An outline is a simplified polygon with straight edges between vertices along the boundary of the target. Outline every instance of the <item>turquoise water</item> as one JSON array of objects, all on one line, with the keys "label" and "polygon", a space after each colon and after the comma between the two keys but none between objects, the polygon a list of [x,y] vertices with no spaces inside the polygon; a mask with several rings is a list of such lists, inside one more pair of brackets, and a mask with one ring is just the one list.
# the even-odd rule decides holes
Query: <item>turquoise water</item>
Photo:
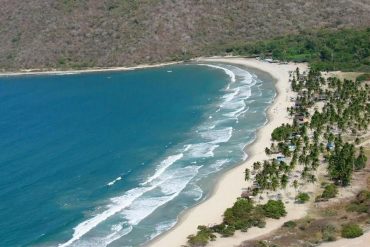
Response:
[{"label": "turquoise water", "polygon": [[266,122],[265,110],[271,102],[275,94],[271,76],[257,71],[224,64],[216,64],[208,66],[192,64],[122,72],[87,73],[79,74],[6,77],[0,77],[0,246],[140,246],[172,227],[176,222],[177,216],[206,197],[219,174],[246,159],[243,148],[255,138],[255,130]]}]

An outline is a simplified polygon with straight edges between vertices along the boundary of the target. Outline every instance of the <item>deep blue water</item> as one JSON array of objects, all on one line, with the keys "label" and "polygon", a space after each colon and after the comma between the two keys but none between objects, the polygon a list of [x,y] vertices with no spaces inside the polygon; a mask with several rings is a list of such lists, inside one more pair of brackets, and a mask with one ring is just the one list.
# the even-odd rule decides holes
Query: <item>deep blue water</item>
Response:
[{"label": "deep blue water", "polygon": [[177,65],[160,68],[131,71],[58,75],[0,77],[0,246],[93,246],[137,246],[146,242],[174,225],[179,214],[204,198],[219,173],[245,159],[244,146],[254,138],[255,130],[266,121],[265,112],[275,93],[271,78],[265,74],[228,65],[222,65],[225,71],[218,67],[194,65]]}]

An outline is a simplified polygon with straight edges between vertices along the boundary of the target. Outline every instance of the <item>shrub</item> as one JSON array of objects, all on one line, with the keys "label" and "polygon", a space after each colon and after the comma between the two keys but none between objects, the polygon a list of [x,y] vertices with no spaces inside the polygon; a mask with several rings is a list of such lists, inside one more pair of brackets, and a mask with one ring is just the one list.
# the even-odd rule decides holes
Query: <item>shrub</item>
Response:
[{"label": "shrub", "polygon": [[356,201],[360,202],[358,203],[362,203],[369,202],[370,200],[370,191],[362,190],[356,197]]},{"label": "shrub", "polygon": [[279,219],[279,218],[284,216],[287,214],[284,203],[280,200],[269,200],[266,204],[262,206],[262,207],[264,211],[264,215],[269,218]]},{"label": "shrub", "polygon": [[359,225],[353,223],[349,223],[342,226],[342,230],[341,233],[342,237],[347,238],[355,238],[360,236],[363,235],[363,231],[360,227]]},{"label": "shrub", "polygon": [[296,197],[296,201],[299,203],[304,203],[308,201],[309,201],[310,197],[307,193],[301,193],[303,192],[299,193]]},{"label": "shrub", "polygon": [[230,225],[232,226],[227,226],[223,229],[224,230],[220,232],[223,237],[227,237],[232,236],[234,235],[235,231],[236,230],[234,226]]},{"label": "shrub", "polygon": [[362,82],[365,81],[370,80],[370,74],[367,73],[359,75],[356,79],[356,81]]},{"label": "shrub", "polygon": [[337,186],[333,184],[330,184],[326,185],[323,192],[321,197],[326,199],[333,198],[337,195],[338,191]]},{"label": "shrub", "polygon": [[361,213],[370,213],[370,192],[365,190],[363,191],[361,191],[356,197],[356,199],[349,204],[346,209],[349,211]]},{"label": "shrub", "polygon": [[322,237],[323,241],[335,241],[336,239],[336,228],[332,225],[326,225],[322,230]]},{"label": "shrub", "polygon": [[244,219],[248,219],[252,210],[254,209],[253,203],[251,200],[242,198],[240,198],[234,203],[233,207],[227,209],[224,214],[224,223],[227,225],[231,225],[240,224],[240,222]]},{"label": "shrub", "polygon": [[213,231],[209,228],[205,226],[198,226],[198,231],[196,235],[192,235],[188,236],[188,242],[190,246],[195,247],[206,246],[209,240],[213,241],[216,237],[212,232]]},{"label": "shrub", "polygon": [[233,207],[227,209],[224,214],[223,224],[215,226],[211,229],[225,237],[232,236],[236,230],[247,231],[251,226],[264,227],[265,225],[264,217],[265,219],[264,210],[259,206],[255,207],[253,204],[253,201],[245,198],[240,198],[234,203]]},{"label": "shrub", "polygon": [[288,221],[284,223],[283,226],[283,227],[290,228],[295,228],[297,225],[297,223],[293,221]]}]

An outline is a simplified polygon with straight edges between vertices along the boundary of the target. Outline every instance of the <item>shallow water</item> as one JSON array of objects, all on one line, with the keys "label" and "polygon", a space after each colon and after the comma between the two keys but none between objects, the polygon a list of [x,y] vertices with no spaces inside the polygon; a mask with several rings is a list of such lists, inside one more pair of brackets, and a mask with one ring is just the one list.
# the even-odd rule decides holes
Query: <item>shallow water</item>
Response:
[{"label": "shallow water", "polygon": [[0,246],[136,246],[141,245],[174,225],[179,214],[204,199],[219,174],[246,159],[243,147],[255,138],[255,130],[266,122],[265,110],[272,101],[275,94],[271,76],[258,71],[224,64],[198,65],[192,64],[122,72],[110,72],[49,76],[0,77],[0,153]]}]

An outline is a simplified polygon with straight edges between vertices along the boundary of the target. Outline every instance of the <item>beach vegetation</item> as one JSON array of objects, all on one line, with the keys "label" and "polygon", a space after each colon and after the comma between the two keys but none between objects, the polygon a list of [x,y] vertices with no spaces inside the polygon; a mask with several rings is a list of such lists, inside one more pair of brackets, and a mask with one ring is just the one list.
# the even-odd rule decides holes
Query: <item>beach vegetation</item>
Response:
[{"label": "beach vegetation", "polygon": [[287,139],[292,131],[291,132],[292,128],[289,124],[283,124],[283,125],[279,127],[274,129],[271,135],[272,140],[277,141],[283,141]]},{"label": "beach vegetation", "polygon": [[338,194],[338,190],[336,185],[334,184],[327,184],[324,188],[324,190],[321,196],[321,198],[326,199],[334,198]]},{"label": "beach vegetation", "polygon": [[244,172],[244,177],[245,181],[249,180],[250,178],[250,171],[247,167]]},{"label": "beach vegetation", "polygon": [[355,156],[355,150],[353,145],[348,143],[343,144],[338,141],[332,154],[329,159],[329,174],[333,181],[337,184],[344,186],[346,186],[350,184],[352,174],[354,166]]},{"label": "beach vegetation", "polygon": [[280,200],[269,200],[266,204],[262,206],[262,207],[264,211],[264,215],[269,218],[279,219],[287,214],[284,203]]},{"label": "beach vegetation", "polygon": [[360,82],[369,81],[370,81],[370,73],[366,73],[362,74],[356,77],[356,81]]},{"label": "beach vegetation", "polygon": [[189,245],[193,247],[197,247],[206,246],[209,241],[211,241],[215,240],[216,237],[211,229],[205,226],[198,226],[198,231],[196,235],[192,235],[188,236],[188,241]]},{"label": "beach vegetation", "polygon": [[253,165],[253,170],[255,170],[255,171],[260,169],[262,165],[261,164],[260,162],[254,162]]},{"label": "beach vegetation", "polygon": [[344,225],[343,224],[341,232],[341,236],[345,238],[355,238],[360,236],[363,235],[363,231],[361,227],[357,224],[353,223],[349,223]]},{"label": "beach vegetation", "polygon": [[301,203],[302,204],[307,202],[308,200],[309,202],[310,196],[309,197],[308,193],[300,192],[302,193],[299,193],[296,197],[296,201],[297,203]]},{"label": "beach vegetation", "polygon": [[361,214],[362,213],[368,213],[366,214],[370,215],[370,191],[364,190],[360,192],[359,192],[356,197],[346,208],[347,211],[350,212],[356,212]]},{"label": "beach vegetation", "polygon": [[357,157],[355,161],[355,169],[358,170],[362,169],[366,166],[367,158],[365,154],[364,155],[364,151],[363,147],[360,147],[360,151],[358,156]]},{"label": "beach vegetation", "polygon": [[337,238],[337,231],[336,227],[330,224],[328,224],[322,228],[322,240],[326,242],[333,241],[335,241]]},{"label": "beach vegetation", "polygon": [[288,221],[284,223],[283,226],[283,227],[290,228],[295,228],[297,225],[298,224],[294,221]]}]

